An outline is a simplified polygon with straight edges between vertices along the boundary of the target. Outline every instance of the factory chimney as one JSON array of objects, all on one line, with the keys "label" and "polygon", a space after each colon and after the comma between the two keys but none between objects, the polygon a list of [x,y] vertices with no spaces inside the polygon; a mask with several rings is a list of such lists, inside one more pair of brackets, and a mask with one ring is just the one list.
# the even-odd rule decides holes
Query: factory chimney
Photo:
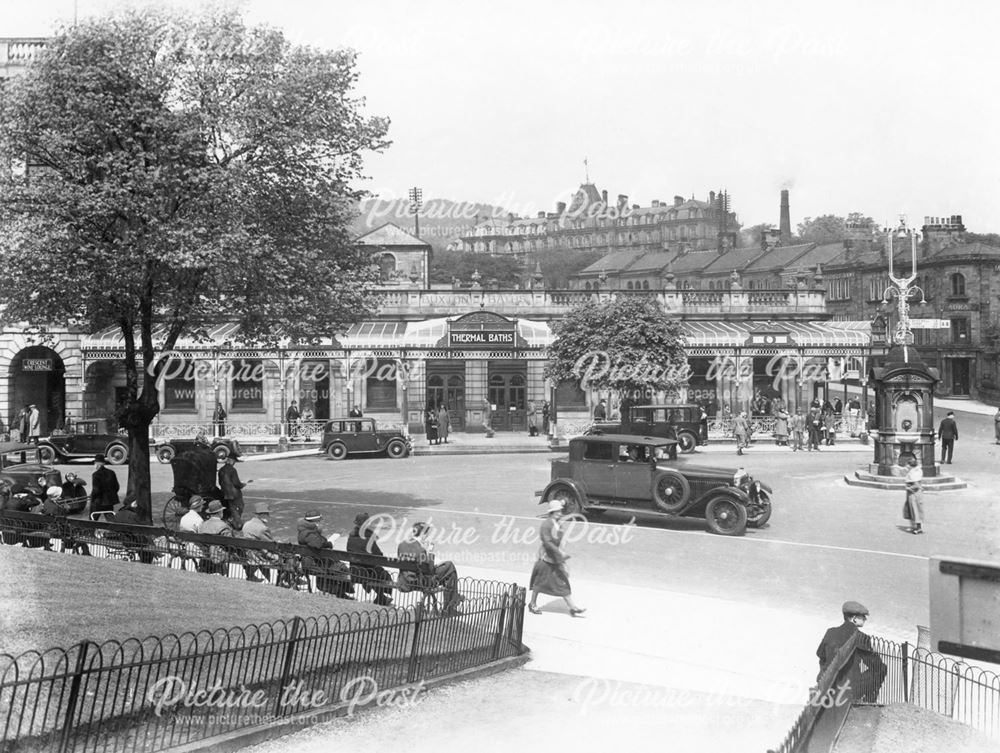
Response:
[{"label": "factory chimney", "polygon": [[779,226],[781,242],[786,244],[791,238],[791,230],[789,200],[789,191],[786,189],[781,189],[780,222]]}]

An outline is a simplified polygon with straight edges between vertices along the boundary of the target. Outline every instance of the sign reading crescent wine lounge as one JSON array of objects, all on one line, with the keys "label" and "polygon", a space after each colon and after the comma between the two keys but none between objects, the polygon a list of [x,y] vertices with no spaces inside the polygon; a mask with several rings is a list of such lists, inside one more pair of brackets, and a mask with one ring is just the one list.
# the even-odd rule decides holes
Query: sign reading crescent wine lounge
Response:
[{"label": "sign reading crescent wine lounge", "polygon": [[52,358],[23,358],[21,366],[22,371],[29,372],[49,372],[53,370]]}]

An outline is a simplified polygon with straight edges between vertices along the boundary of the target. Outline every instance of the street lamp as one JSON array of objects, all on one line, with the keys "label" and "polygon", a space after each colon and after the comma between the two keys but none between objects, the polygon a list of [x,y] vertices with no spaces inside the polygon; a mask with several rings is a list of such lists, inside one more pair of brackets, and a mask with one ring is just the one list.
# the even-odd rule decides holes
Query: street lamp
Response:
[{"label": "street lamp", "polygon": [[[890,302],[895,298],[898,318],[892,337],[892,341],[905,347],[913,343],[913,337],[910,322],[910,301],[921,302],[925,299],[924,292],[921,287],[912,284],[916,279],[916,251],[917,243],[915,234],[911,234],[911,270],[909,275],[905,277],[895,277],[893,266],[893,234],[889,233],[889,239],[888,257],[890,286],[885,289],[882,299],[883,308],[887,309]],[[906,228],[901,224],[901,230]]]}]

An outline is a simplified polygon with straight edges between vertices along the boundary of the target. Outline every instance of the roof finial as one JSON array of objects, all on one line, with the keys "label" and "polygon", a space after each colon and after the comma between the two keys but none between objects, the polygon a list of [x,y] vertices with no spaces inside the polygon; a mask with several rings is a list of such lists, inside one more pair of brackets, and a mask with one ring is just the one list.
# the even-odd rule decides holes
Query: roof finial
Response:
[{"label": "roof finial", "polygon": [[589,178],[589,171],[588,160],[585,155],[583,162],[585,169],[585,183],[588,184],[590,183]]}]

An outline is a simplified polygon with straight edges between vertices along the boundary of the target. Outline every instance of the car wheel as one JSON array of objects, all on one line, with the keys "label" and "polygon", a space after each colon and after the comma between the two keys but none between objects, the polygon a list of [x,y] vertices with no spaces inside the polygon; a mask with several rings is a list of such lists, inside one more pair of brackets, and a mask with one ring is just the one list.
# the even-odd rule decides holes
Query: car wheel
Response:
[{"label": "car wheel", "polygon": [[697,439],[694,434],[686,431],[681,431],[677,438],[680,448],[683,453],[690,453],[694,452],[698,444]]},{"label": "car wheel", "polygon": [[758,496],[759,501],[757,505],[752,506],[756,508],[753,514],[748,513],[747,526],[755,528],[761,528],[768,522],[771,516],[772,508],[770,498],[768,494],[762,490]]},{"label": "car wheel", "polygon": [[662,512],[673,513],[679,512],[687,503],[690,497],[690,484],[684,475],[677,471],[668,470],[658,473],[653,479],[653,498],[656,505]]},{"label": "car wheel", "polygon": [[563,505],[563,511],[565,515],[579,514],[583,514],[583,508],[578,495],[571,487],[564,485],[559,485],[550,490],[545,499],[546,503],[556,500],[562,501]]},{"label": "car wheel", "polygon": [[747,522],[746,510],[744,506],[729,496],[718,496],[711,499],[706,506],[706,518],[710,531],[722,535],[741,535],[745,533]]},{"label": "car wheel", "polygon": [[55,463],[57,455],[53,447],[45,445],[40,445],[38,449],[39,455],[39,459],[42,464],[51,465]]},{"label": "car wheel", "polygon": [[221,444],[219,444],[212,448],[214,453],[219,462],[224,462],[228,459],[230,455],[230,451],[228,446]]},{"label": "car wheel", "polygon": [[408,453],[405,443],[400,440],[391,440],[386,449],[387,456],[394,459],[398,459],[406,457]]},{"label": "car wheel", "polygon": [[184,505],[178,497],[172,496],[167,502],[164,508],[162,516],[164,527],[170,530],[174,531],[178,530],[181,517],[189,511],[188,507]]},{"label": "car wheel", "polygon": [[155,453],[158,461],[164,464],[169,464],[176,455],[176,451],[171,445],[165,445],[156,449]]},{"label": "car wheel", "polygon": [[332,442],[327,449],[327,456],[333,460],[343,460],[347,455],[347,448],[342,442]]},{"label": "car wheel", "polygon": [[115,444],[108,448],[105,454],[109,463],[115,465],[121,465],[126,463],[128,459],[128,449],[123,445],[119,444]]}]

